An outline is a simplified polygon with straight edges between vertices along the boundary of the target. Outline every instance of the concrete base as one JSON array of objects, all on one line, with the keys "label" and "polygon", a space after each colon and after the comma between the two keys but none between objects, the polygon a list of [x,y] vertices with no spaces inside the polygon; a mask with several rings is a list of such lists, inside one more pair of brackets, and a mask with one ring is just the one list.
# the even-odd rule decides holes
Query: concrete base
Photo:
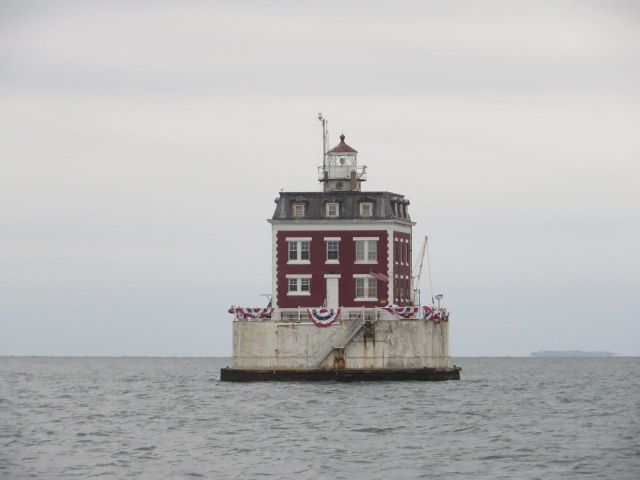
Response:
[{"label": "concrete base", "polygon": [[243,382],[262,381],[339,381],[343,382],[362,381],[436,381],[459,380],[461,367],[447,368],[385,369],[325,369],[273,370],[254,370],[230,368],[222,368],[220,377],[221,381]]},{"label": "concrete base", "polygon": [[296,370],[345,368],[350,370],[361,369],[394,369],[398,370],[427,368],[434,369],[446,369],[451,367],[448,349],[448,322],[437,324],[430,321],[410,319],[376,321],[365,337],[364,327],[344,348],[342,365],[337,362],[335,352],[330,354],[322,361],[321,355],[333,338],[336,345],[340,345],[353,324],[352,320],[339,321],[326,328],[319,328],[312,323],[281,323],[274,321],[263,321],[257,322],[233,321],[233,368],[241,370]]}]

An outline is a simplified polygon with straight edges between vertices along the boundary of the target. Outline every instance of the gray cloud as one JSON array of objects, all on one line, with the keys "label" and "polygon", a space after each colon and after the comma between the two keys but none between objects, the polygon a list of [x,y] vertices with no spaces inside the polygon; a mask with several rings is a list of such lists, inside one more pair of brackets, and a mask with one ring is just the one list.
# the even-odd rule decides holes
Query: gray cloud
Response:
[{"label": "gray cloud", "polygon": [[368,189],[394,189],[411,197],[416,236],[431,235],[435,287],[445,292],[453,313],[453,354],[521,354],[548,348],[593,348],[638,355],[637,301],[640,232],[639,163],[639,14],[636,2],[518,2],[325,3],[311,7],[297,2],[244,3],[75,2],[31,4],[4,2],[0,19],[0,168],[0,354],[230,354],[228,307],[231,303],[258,304],[270,286],[270,236],[267,222],[278,190],[316,189],[315,168],[321,157],[316,111],[326,111],[334,140],[342,128],[370,170]]}]

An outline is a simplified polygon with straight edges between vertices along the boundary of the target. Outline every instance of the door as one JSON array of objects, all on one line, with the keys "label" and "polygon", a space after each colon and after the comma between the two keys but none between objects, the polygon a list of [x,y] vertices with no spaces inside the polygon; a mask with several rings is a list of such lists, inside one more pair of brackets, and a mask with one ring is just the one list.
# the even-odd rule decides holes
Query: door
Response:
[{"label": "door", "polygon": [[326,297],[327,307],[332,308],[339,307],[339,277],[335,276],[336,277],[326,277]]}]

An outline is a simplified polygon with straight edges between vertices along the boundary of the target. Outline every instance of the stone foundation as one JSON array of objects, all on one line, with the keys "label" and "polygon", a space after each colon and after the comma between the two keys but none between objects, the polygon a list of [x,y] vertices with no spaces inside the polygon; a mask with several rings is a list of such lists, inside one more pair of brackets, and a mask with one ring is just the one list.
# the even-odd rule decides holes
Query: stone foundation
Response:
[{"label": "stone foundation", "polygon": [[379,320],[372,324],[373,331],[368,331],[364,328],[348,343],[342,352],[332,351],[319,365],[318,360],[330,337],[340,338],[351,326],[351,320],[339,321],[327,328],[320,328],[311,323],[284,323],[272,321],[249,322],[245,321],[233,321],[233,370],[276,370],[353,369],[451,369],[448,347],[448,322],[437,324],[431,321],[411,319],[407,320]]}]

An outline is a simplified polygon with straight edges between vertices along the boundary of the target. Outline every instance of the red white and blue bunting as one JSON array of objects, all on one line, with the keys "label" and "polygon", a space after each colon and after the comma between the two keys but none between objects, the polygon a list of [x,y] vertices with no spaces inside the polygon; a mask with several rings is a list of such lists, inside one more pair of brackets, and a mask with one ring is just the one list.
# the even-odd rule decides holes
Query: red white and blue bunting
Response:
[{"label": "red white and blue bunting", "polygon": [[402,307],[394,304],[383,307],[384,309],[400,318],[415,318],[418,312],[418,307],[414,306],[408,306]]},{"label": "red white and blue bunting", "polygon": [[424,320],[432,321],[436,324],[438,324],[449,321],[449,311],[445,308],[435,308],[429,305],[423,306],[424,317],[423,315]]},{"label": "red white and blue bunting", "polygon": [[265,319],[270,317],[274,310],[274,308],[270,308],[268,307],[264,308],[258,307],[254,308],[244,307],[246,308],[236,307],[232,306],[228,311],[228,313],[234,314],[238,320],[260,320]]},{"label": "red white and blue bunting", "polygon": [[309,317],[314,324],[319,327],[327,327],[333,324],[337,319],[340,313],[341,308],[327,308],[323,307],[321,308],[308,308]]}]

